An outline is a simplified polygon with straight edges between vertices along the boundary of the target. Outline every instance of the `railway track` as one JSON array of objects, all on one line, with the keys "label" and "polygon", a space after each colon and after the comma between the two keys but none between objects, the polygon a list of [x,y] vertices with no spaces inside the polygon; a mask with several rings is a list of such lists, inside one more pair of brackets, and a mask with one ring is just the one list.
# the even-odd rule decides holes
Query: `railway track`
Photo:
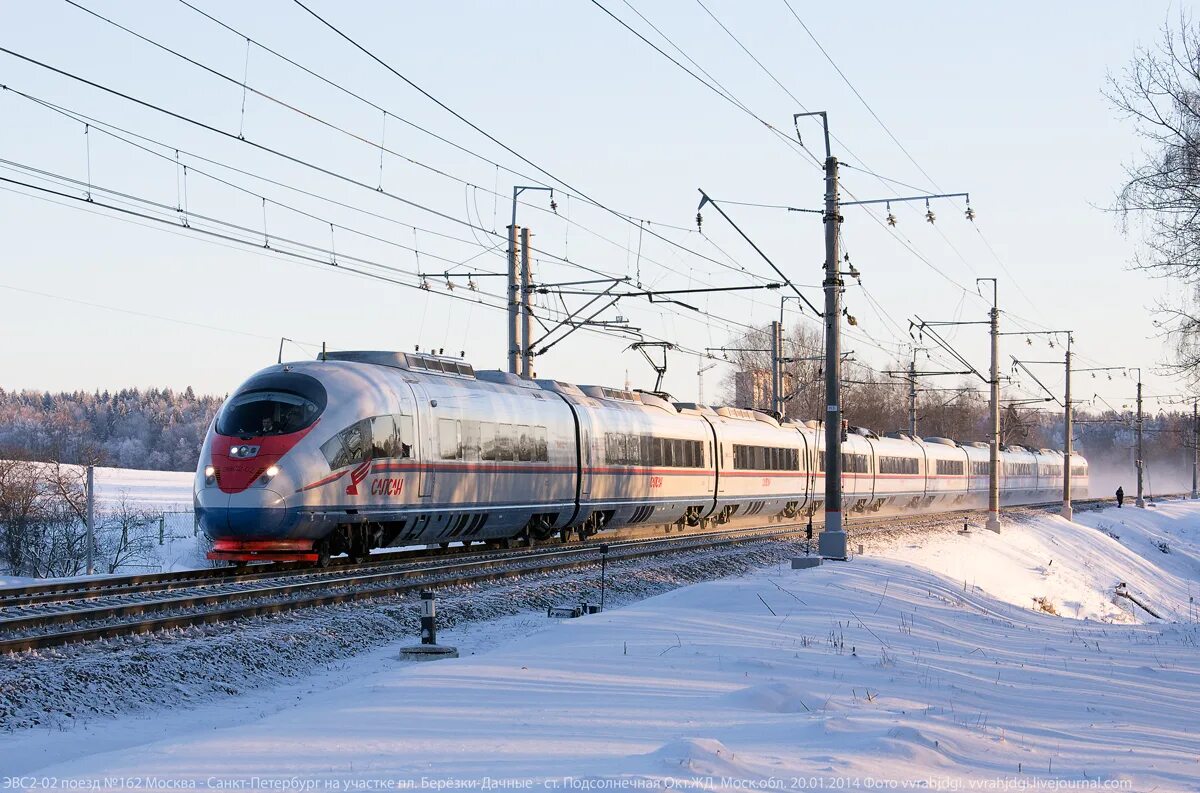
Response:
[{"label": "railway track", "polygon": [[[454,586],[523,575],[582,568],[599,563],[599,540],[586,543],[483,552],[474,548],[409,550],[377,555],[363,564],[342,563],[318,570],[290,565],[262,565],[239,569],[224,568],[55,583],[0,589],[0,652],[15,652],[322,606],[404,594],[425,588]],[[607,539],[610,562],[762,540],[783,539],[805,535],[805,524],[774,524],[761,526],[629,539]],[[925,522],[979,514],[979,509],[915,515],[853,518],[848,528],[852,535],[907,527]],[[1113,498],[1076,501],[1077,509],[1097,508],[1112,502]],[[1053,505],[1028,505],[1018,509],[1040,510]]]}]

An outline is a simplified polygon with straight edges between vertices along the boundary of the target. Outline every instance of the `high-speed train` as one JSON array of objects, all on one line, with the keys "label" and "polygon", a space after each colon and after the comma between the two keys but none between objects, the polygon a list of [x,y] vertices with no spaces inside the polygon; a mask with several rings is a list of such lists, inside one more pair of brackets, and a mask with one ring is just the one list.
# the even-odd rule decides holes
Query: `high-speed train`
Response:
[{"label": "high-speed train", "polygon": [[[477,371],[459,359],[424,354],[368,351],[327,353],[317,360],[274,365],[255,374],[233,393],[216,415],[202,448],[194,489],[196,514],[203,530],[214,542],[210,558],[241,562],[260,560],[324,562],[340,552],[361,559],[376,547],[457,542],[504,544],[587,537],[602,530],[639,524],[681,528],[742,521],[792,520],[821,510],[824,493],[824,434],[816,423],[781,422],[761,411],[671,402],[647,392],[521,378],[499,371]],[[986,506],[989,464],[987,445],[896,434],[885,437],[854,427],[842,443],[845,513],[935,511]],[[1064,454],[1009,446],[1001,453],[1001,495],[1005,505],[1048,501],[1061,496]],[[1072,455],[1069,462],[1073,493],[1086,497],[1088,469],[1083,456]]]}]

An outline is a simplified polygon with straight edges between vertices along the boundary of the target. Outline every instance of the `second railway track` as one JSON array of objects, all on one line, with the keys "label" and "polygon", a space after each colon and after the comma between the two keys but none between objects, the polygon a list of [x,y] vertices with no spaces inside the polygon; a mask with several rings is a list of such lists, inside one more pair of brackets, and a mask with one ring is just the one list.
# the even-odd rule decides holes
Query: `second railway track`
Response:
[{"label": "second railway track", "polygon": [[[341,564],[322,569],[285,567],[232,569],[223,568],[0,589],[0,652],[15,652],[335,604],[404,594],[425,588],[454,586],[510,577],[586,567],[599,563],[599,541],[575,545],[556,545],[514,550],[439,549],[381,554],[365,564]],[[804,535],[805,524],[793,523],[608,541],[609,560],[614,562],[672,552],[683,552],[760,540],[777,540]],[[979,513],[976,509],[954,512],[858,518],[849,526],[855,532],[874,532]],[[1112,499],[1094,499],[1078,502],[1079,507],[1102,506]],[[1033,505],[1019,509],[1042,509],[1047,505]]]}]

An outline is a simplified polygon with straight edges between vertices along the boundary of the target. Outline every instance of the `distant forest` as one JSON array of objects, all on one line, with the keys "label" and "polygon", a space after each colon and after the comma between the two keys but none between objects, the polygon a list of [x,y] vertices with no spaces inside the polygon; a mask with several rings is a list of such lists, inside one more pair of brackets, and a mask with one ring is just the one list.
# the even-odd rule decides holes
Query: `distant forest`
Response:
[{"label": "distant forest", "polygon": [[224,397],[196,395],[190,387],[183,391],[167,389],[123,389],[118,391],[58,393],[0,390],[0,458],[102,465],[126,468],[181,471],[195,470],[204,435]]}]

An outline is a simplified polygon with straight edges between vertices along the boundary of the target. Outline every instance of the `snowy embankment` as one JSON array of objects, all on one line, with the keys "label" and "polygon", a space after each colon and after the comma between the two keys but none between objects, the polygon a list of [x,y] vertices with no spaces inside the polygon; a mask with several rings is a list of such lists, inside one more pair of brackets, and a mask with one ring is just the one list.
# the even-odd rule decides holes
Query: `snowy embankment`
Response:
[{"label": "snowy embankment", "polygon": [[[199,787],[237,778],[257,787],[313,781],[317,789],[357,782],[484,787],[489,781],[525,789],[639,788],[673,784],[709,788],[861,788],[898,780],[927,789],[965,789],[971,784],[1016,790],[1053,779],[1095,789],[1200,790],[1200,632],[1192,599],[1200,576],[1200,504],[1174,501],[1151,510],[1113,509],[1083,514],[1073,523],[1054,517],[1021,517],[1000,535],[941,533],[872,539],[866,556],[802,572],[775,565],[673,591],[599,615],[557,622],[524,613],[480,623],[464,620],[441,636],[469,657],[425,665],[396,661],[397,641],[305,678],[216,705],[94,722],[60,732],[26,731],[0,741],[0,769],[60,780],[123,778],[129,787],[194,780]],[[1170,620],[1158,620],[1113,592],[1120,581]]]}]

